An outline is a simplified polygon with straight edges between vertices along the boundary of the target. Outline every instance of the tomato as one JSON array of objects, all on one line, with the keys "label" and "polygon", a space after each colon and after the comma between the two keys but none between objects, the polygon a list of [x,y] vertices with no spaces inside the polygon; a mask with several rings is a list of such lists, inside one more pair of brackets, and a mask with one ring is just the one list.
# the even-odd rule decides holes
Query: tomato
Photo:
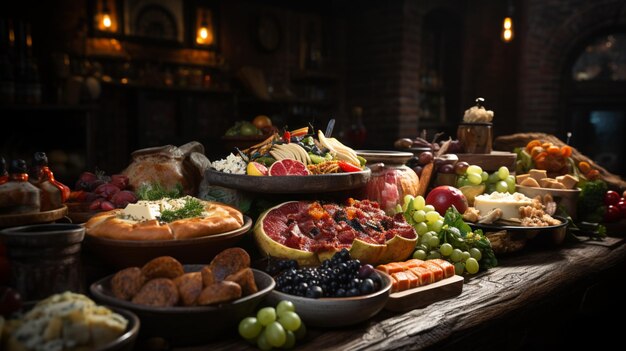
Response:
[{"label": "tomato", "polygon": [[21,296],[18,291],[10,287],[2,286],[0,289],[0,315],[8,317],[13,313],[21,309],[23,302]]},{"label": "tomato", "polygon": [[608,205],[605,214],[604,218],[605,222],[614,222],[619,220],[621,215],[620,209],[617,206],[613,205]]},{"label": "tomato", "polygon": [[621,198],[619,202],[618,202],[616,206],[620,209],[620,214],[622,219],[626,219],[626,200],[625,198]]},{"label": "tomato", "polygon": [[341,168],[343,172],[358,172],[363,170],[359,167],[353,164],[343,161],[338,161],[338,164],[340,168]]},{"label": "tomato", "polygon": [[610,190],[605,193],[604,200],[605,205],[615,205],[619,202],[621,198],[619,194],[616,191]]}]

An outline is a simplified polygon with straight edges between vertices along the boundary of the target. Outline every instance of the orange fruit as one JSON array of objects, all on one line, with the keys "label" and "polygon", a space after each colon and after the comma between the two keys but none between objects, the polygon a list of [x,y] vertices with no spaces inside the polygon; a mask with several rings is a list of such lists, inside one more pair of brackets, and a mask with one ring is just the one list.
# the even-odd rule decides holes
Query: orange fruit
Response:
[{"label": "orange fruit", "polygon": [[272,122],[270,118],[268,116],[264,115],[258,115],[253,119],[252,124],[259,129],[261,129],[265,127],[270,127],[272,126]]}]

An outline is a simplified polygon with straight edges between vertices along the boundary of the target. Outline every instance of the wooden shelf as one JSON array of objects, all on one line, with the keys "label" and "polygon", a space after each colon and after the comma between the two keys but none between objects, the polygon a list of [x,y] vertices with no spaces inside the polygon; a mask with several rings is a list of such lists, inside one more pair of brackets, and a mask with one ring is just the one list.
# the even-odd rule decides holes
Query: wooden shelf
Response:
[{"label": "wooden shelf", "polygon": [[209,87],[211,88],[197,87],[186,87],[180,86],[150,85],[142,83],[132,83],[123,84],[119,82],[107,82],[103,81],[102,84],[105,85],[116,87],[132,89],[140,89],[161,91],[193,93],[208,94],[231,94],[232,90],[225,88]]}]

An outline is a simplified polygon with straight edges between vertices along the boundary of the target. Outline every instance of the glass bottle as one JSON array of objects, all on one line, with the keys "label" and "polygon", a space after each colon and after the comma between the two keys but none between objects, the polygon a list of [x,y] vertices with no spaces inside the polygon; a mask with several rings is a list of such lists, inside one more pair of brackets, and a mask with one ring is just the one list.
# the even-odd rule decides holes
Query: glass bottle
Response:
[{"label": "glass bottle", "polygon": [[27,163],[23,160],[20,159],[12,161],[9,171],[9,181],[0,186],[0,214],[16,214],[35,213],[40,211],[40,190],[28,181],[29,177],[27,171]]},{"label": "glass bottle", "polygon": [[63,185],[55,181],[54,176],[48,166],[48,160],[46,154],[43,152],[36,152],[33,157],[29,182],[37,187],[41,190],[40,196],[41,211],[48,211],[62,207],[63,203]]}]

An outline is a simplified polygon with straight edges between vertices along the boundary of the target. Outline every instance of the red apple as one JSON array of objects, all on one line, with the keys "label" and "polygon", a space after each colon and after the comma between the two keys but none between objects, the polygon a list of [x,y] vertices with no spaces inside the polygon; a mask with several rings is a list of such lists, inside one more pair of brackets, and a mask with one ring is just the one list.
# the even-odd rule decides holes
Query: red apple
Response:
[{"label": "red apple", "polygon": [[468,207],[468,203],[464,194],[458,189],[451,186],[443,185],[435,188],[430,191],[425,200],[426,204],[434,206],[437,212],[444,216],[449,207],[454,206],[461,214],[465,212]]},{"label": "red apple", "polygon": [[617,206],[613,205],[608,205],[605,212],[604,221],[607,222],[614,222],[619,220],[621,215],[620,210]]},{"label": "red apple", "polygon": [[619,208],[621,216],[622,219],[626,219],[626,199],[622,198],[621,199],[617,204],[616,206]]}]

